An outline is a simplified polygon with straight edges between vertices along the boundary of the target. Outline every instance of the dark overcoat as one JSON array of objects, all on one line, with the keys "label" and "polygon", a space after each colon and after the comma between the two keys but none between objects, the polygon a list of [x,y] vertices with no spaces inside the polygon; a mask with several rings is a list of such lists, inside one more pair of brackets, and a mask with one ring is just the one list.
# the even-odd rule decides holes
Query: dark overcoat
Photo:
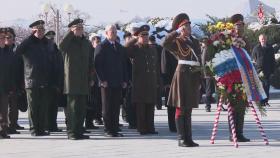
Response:
[{"label": "dark overcoat", "polygon": [[157,100],[157,88],[159,85],[159,69],[158,56],[157,51],[155,46],[149,45],[142,45],[138,43],[136,39],[132,39],[132,40],[128,42],[125,46],[127,49],[128,56],[133,59],[132,60],[132,102],[135,103],[156,104]]}]

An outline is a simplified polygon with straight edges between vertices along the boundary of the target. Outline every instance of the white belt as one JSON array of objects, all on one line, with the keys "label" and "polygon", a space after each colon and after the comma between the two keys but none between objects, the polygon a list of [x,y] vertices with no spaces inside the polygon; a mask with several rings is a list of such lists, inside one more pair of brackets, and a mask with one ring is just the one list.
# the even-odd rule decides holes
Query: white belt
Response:
[{"label": "white belt", "polygon": [[193,66],[200,66],[200,63],[196,61],[180,60],[178,60],[178,64],[181,64]]}]

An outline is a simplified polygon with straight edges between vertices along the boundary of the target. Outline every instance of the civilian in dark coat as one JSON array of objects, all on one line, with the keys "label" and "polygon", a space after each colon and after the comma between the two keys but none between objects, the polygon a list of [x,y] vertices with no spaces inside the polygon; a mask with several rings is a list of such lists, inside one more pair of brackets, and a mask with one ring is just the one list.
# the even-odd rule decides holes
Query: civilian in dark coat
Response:
[{"label": "civilian in dark coat", "polygon": [[119,118],[119,114],[120,110],[122,88],[124,88],[127,86],[128,76],[127,78],[126,60],[123,46],[116,42],[117,34],[116,25],[108,25],[105,30],[106,34],[106,38],[101,44],[96,47],[95,52],[95,66],[97,74],[101,88],[102,106],[102,113],[104,122],[105,132],[105,136],[114,137],[119,137],[124,136],[120,133],[118,133]]},{"label": "civilian in dark coat", "polygon": [[[9,95],[9,124],[8,133],[11,134],[17,134],[21,133],[15,130],[18,128],[23,129],[25,128],[19,126],[17,122],[18,120],[19,111],[18,104],[18,95],[21,90],[22,86],[14,84],[11,92]],[[8,47],[10,51],[9,51],[12,55],[14,60],[13,61],[12,66],[13,64],[13,77],[15,82],[19,83],[21,79],[24,79],[19,75],[22,75],[23,68],[21,64],[22,64],[21,58],[15,55],[16,46],[15,43],[15,36],[16,36],[14,31],[12,28],[8,27],[7,29],[6,27],[6,39],[5,43],[7,47]]]},{"label": "civilian in dark coat", "polygon": [[[135,129],[137,128],[136,123],[137,125],[136,109],[135,104],[132,103],[132,67],[133,59],[127,57],[126,61],[127,65],[128,79],[128,83],[127,87],[124,91],[124,97],[123,102],[122,115],[123,119],[127,121],[129,125],[128,128],[131,129]],[[126,44],[131,40],[132,36],[133,35],[129,32],[126,32],[124,35],[125,44]]]},{"label": "civilian in dark coat", "polygon": [[274,71],[275,67],[275,63],[274,50],[271,45],[268,45],[267,42],[266,36],[263,34],[262,33],[259,37],[259,44],[256,45],[253,50],[252,57],[254,61],[256,64],[256,68],[263,85],[263,87],[267,96],[267,99],[263,100],[263,104],[266,105],[270,105],[268,104],[269,96],[270,82],[270,78]]},{"label": "civilian in dark coat", "polygon": [[13,63],[13,57],[11,51],[10,53],[8,47],[5,46],[5,33],[4,28],[0,28],[0,139],[6,139],[11,137],[7,135],[9,134],[7,132],[8,124],[8,94],[10,93],[13,83],[13,73],[12,75],[13,69],[12,67]]},{"label": "civilian in dark coat", "polygon": [[[165,49],[162,50],[161,59],[161,71],[163,79],[164,94],[165,100],[167,99],[169,94],[171,82],[175,72],[178,62],[176,58],[169,52]],[[176,132],[175,117],[175,113],[176,109],[175,107],[171,105],[167,105],[168,120],[169,130],[172,132]]]},{"label": "civilian in dark coat", "polygon": [[59,99],[64,96],[62,96],[63,88],[64,73],[63,64],[63,59],[62,54],[58,49],[57,45],[54,41],[55,33],[54,31],[48,31],[45,35],[46,38],[53,42],[53,46],[54,48],[52,54],[52,71],[51,75],[53,79],[50,85],[50,96],[49,100],[50,102],[47,113],[47,123],[46,127],[48,131],[53,132],[60,132],[63,130],[59,129],[58,130],[57,122],[57,118]]},{"label": "civilian in dark coat", "polygon": [[214,92],[215,87],[214,83],[215,84],[213,79],[209,73],[209,72],[208,68],[206,64],[210,61],[211,58],[208,49],[208,39],[206,38],[202,40],[201,45],[201,49],[202,53],[201,58],[202,65],[204,68],[204,80],[202,82],[206,83],[204,84],[206,97],[205,99],[206,107],[205,105],[206,112],[211,112],[211,101],[213,100],[212,95],[213,91]]},{"label": "civilian in dark coat", "polygon": [[[94,80],[94,86],[93,84],[90,88],[90,93],[88,99],[88,108],[87,108],[85,124],[86,129],[98,129],[98,127],[94,125],[93,120],[95,119],[97,124],[99,125],[103,125],[102,116],[102,112],[101,93],[100,88],[98,84],[98,79],[96,73],[94,73],[93,82]],[[91,46],[91,51],[93,55],[92,58],[92,63],[94,60],[94,52],[96,47],[101,43],[101,39],[100,36],[96,35],[91,35],[90,38],[91,43],[92,47]]]}]

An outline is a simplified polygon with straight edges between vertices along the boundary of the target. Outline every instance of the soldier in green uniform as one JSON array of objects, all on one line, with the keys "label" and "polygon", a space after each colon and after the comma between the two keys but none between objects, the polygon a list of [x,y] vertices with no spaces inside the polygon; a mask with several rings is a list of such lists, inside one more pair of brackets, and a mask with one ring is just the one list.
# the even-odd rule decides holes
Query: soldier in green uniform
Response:
[{"label": "soldier in green uniform", "polygon": [[87,97],[89,93],[90,81],[92,81],[92,77],[93,71],[92,67],[91,46],[90,41],[84,36],[83,19],[76,19],[67,25],[70,29],[69,31],[60,44],[59,47],[62,53],[64,60],[64,92],[67,96],[67,125],[68,139],[76,140],[79,139],[89,139],[89,136],[84,135],[83,123],[85,119],[87,102]]}]

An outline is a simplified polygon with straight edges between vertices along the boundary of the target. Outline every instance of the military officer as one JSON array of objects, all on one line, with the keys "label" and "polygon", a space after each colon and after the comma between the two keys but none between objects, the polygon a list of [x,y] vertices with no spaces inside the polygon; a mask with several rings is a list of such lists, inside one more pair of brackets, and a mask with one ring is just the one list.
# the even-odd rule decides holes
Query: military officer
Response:
[{"label": "military officer", "polygon": [[29,25],[32,30],[32,34],[23,41],[18,47],[16,51],[16,55],[22,55],[24,66],[24,71],[25,87],[27,95],[28,106],[29,110],[29,118],[31,134],[33,136],[42,136],[49,135],[49,133],[45,131],[46,116],[46,112],[49,104],[49,90],[51,79],[51,67],[52,63],[51,58],[51,54],[54,48],[50,41],[44,36],[45,32],[44,26],[45,22],[42,20],[38,20]]},{"label": "military officer", "polygon": [[159,134],[155,131],[154,122],[154,109],[157,102],[157,90],[159,82],[159,69],[158,56],[157,51],[155,46],[149,44],[149,29],[151,28],[147,25],[142,25],[134,34],[134,38],[129,41],[125,46],[127,49],[127,53],[129,57],[133,59],[132,70],[132,103],[136,105],[137,124],[137,128],[138,132],[142,135],[149,134]]},{"label": "military officer", "polygon": [[83,20],[78,18],[69,23],[69,31],[60,43],[59,47],[62,53],[64,60],[64,92],[67,96],[67,125],[68,139],[74,140],[81,139],[89,139],[90,136],[84,135],[84,131],[83,124],[85,119],[87,102],[87,97],[89,93],[90,82],[92,81],[92,74],[93,72],[91,52],[91,46],[90,42],[84,35],[84,25]]}]

